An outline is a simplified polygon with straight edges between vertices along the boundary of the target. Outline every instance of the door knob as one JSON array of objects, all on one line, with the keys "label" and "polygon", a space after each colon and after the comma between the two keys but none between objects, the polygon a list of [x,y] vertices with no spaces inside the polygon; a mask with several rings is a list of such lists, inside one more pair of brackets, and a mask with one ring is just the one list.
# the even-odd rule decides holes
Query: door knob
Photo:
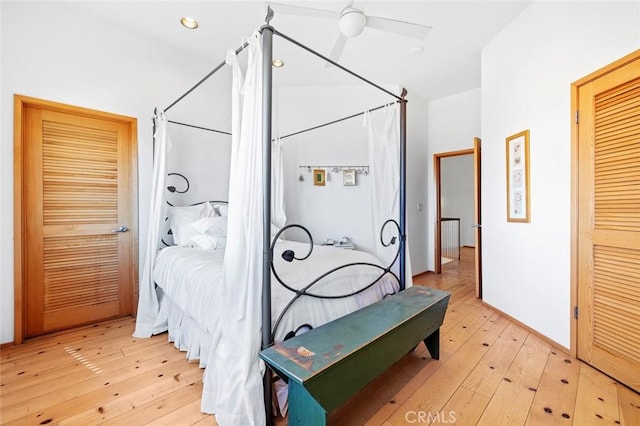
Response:
[{"label": "door knob", "polygon": [[474,228],[480,228],[483,226],[480,224],[472,224],[471,227]]},{"label": "door knob", "polygon": [[125,225],[123,225],[119,227],[119,228],[111,230],[112,233],[123,233],[128,231],[130,229]]}]

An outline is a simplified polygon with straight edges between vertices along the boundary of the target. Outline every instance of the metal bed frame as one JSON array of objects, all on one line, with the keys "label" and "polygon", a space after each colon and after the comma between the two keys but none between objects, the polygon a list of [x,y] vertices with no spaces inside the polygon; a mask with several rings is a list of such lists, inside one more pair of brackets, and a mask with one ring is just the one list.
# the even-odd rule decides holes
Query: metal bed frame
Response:
[{"label": "metal bed frame", "polygon": [[[357,292],[330,298],[348,297],[366,290],[380,280],[385,273],[391,272],[391,267],[398,259],[399,265],[399,282],[400,290],[405,290],[406,274],[405,268],[406,260],[405,254],[406,240],[406,119],[406,89],[398,96],[273,28],[269,22],[274,15],[270,8],[265,23],[259,30],[263,51],[262,99],[263,113],[262,146],[263,150],[263,233],[262,237],[263,251],[262,284],[262,324],[267,326],[262,326],[262,348],[265,349],[273,344],[275,332],[285,312],[279,316],[273,329],[269,326],[272,322],[271,311],[271,275],[272,271],[280,283],[295,294],[285,309],[285,311],[302,296],[325,298],[310,291],[311,287],[327,275],[354,264],[347,264],[327,272],[302,289],[297,290],[290,287],[280,279],[273,265],[273,254],[275,242],[285,229],[298,228],[308,235],[310,244],[308,253],[302,257],[297,258],[294,252],[281,254],[288,261],[303,260],[309,257],[313,249],[313,243],[309,230],[299,225],[289,225],[280,230],[272,241],[271,236],[271,143],[273,139],[272,132],[272,80],[273,36],[278,36],[292,43],[373,87],[393,97],[400,106],[400,150],[399,221],[387,220],[380,231],[380,241],[385,247],[398,243],[398,250],[391,264],[387,267],[371,264],[366,265],[379,268],[382,272],[376,280]],[[264,398],[267,423],[272,424],[272,374],[268,368],[264,377]],[[164,109],[165,113],[213,75],[225,65],[223,61],[192,87]],[[364,114],[365,111],[280,137],[282,139],[330,125]],[[382,237],[384,229],[393,224],[398,235],[386,243]],[[172,121],[170,123],[231,135],[228,132]],[[237,55],[247,47],[247,42],[235,50]],[[387,104],[367,111],[384,108]],[[153,125],[155,143],[155,119]]]}]

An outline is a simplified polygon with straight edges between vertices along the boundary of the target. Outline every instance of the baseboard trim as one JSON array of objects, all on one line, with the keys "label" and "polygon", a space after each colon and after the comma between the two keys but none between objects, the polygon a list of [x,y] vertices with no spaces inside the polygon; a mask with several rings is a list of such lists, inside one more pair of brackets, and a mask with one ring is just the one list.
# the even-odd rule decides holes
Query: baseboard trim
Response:
[{"label": "baseboard trim", "polygon": [[434,274],[434,272],[432,271],[426,271],[419,273],[412,276],[413,280],[414,279],[420,278],[427,275]]},{"label": "baseboard trim", "polygon": [[0,344],[0,350],[3,350],[8,348],[11,347],[15,346],[15,343],[12,341],[8,342],[7,342]]},{"label": "baseboard trim", "polygon": [[526,330],[535,335],[547,343],[556,348],[564,352],[568,355],[571,355],[571,350],[562,345],[550,338],[546,336],[529,326],[516,319],[509,315],[505,313],[501,310],[482,300],[481,303],[487,307],[495,311]]}]

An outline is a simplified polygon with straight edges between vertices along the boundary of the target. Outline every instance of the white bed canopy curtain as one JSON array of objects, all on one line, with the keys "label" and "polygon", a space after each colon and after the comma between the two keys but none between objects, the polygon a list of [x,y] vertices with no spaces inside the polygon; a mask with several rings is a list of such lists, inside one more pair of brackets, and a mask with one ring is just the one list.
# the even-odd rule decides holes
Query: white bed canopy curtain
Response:
[{"label": "white bed canopy curtain", "polygon": [[272,189],[271,212],[272,234],[286,225],[286,217],[284,195],[284,178],[283,155],[282,147],[283,143],[281,139],[277,138],[272,141]]},{"label": "white bed canopy curtain", "polygon": [[229,191],[228,237],[223,266],[223,279],[217,308],[225,312],[219,317],[221,334],[215,350],[210,351],[208,364],[209,368],[205,371],[202,410],[216,415],[216,420],[221,424],[248,425],[265,424],[265,410],[261,403],[263,399],[263,386],[262,377],[264,366],[257,356],[261,348],[262,254],[262,241],[254,236],[263,234],[262,136],[262,51],[259,34],[255,33],[249,40],[246,79],[242,75],[235,52],[230,51],[226,58],[233,71],[232,96],[232,146]]},{"label": "white bed canopy curtain", "polygon": [[[398,218],[400,213],[400,164],[399,159],[401,154],[400,145],[399,105],[395,103],[373,112],[365,112],[363,123],[367,129],[369,164],[371,164],[370,176],[371,182],[372,217],[373,233],[378,238],[382,238],[387,245],[396,231],[392,226],[387,226],[382,234],[384,224],[387,220]],[[395,245],[384,247],[379,240],[375,247],[377,257],[381,259],[385,265],[389,265],[393,260],[396,252]],[[405,244],[405,287],[412,286],[412,278],[408,244]],[[399,276],[399,258],[393,265],[392,270]]]},{"label": "white bed canopy curtain", "polygon": [[171,145],[167,129],[167,118],[165,112],[159,112],[154,116],[155,134],[154,159],[148,233],[147,237],[146,254],[143,266],[143,271],[139,286],[138,306],[135,330],[133,336],[141,338],[147,338],[154,334],[160,333],[167,330],[167,323],[161,319],[166,316],[158,314],[161,308],[162,289],[155,287],[152,277],[152,271],[158,250],[162,247],[161,229],[164,221],[167,216],[167,204],[165,198],[165,186],[167,153],[170,149]]}]

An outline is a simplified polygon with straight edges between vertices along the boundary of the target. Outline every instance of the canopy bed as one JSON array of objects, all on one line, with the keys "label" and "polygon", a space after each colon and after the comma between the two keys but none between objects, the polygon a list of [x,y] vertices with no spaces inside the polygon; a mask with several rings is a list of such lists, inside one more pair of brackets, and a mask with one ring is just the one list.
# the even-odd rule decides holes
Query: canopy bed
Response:
[{"label": "canopy bed", "polygon": [[[405,207],[406,155],[406,91],[397,96],[274,29],[268,22],[241,47],[226,54],[228,58],[162,112],[157,112],[154,121],[154,170],[146,257],[140,284],[138,314],[134,336],[146,337],[168,330],[170,340],[204,367],[202,411],[215,414],[219,424],[258,424],[269,422],[272,403],[272,377],[258,357],[259,352],[307,325],[321,325],[404,289],[407,279]],[[373,217],[380,234],[380,246],[387,249],[386,259],[359,251],[314,246],[311,234],[301,225],[285,223],[281,184],[277,176],[282,140],[300,133],[363,115],[376,110],[385,114],[385,135],[374,135],[370,126],[369,153],[373,183],[379,189],[373,192]],[[231,162],[228,203],[203,201],[197,205],[174,207],[168,205],[166,198],[166,158],[169,143],[167,111],[226,65],[233,69],[232,99]],[[272,134],[272,58],[274,34],[392,97],[390,104],[275,139]],[[163,249],[164,229],[167,216],[171,225],[175,244]],[[283,240],[283,236],[292,229],[305,235],[305,243]],[[244,75],[236,57],[243,50],[248,50],[248,66]],[[185,225],[192,233],[176,232],[181,220],[192,215]]]}]

